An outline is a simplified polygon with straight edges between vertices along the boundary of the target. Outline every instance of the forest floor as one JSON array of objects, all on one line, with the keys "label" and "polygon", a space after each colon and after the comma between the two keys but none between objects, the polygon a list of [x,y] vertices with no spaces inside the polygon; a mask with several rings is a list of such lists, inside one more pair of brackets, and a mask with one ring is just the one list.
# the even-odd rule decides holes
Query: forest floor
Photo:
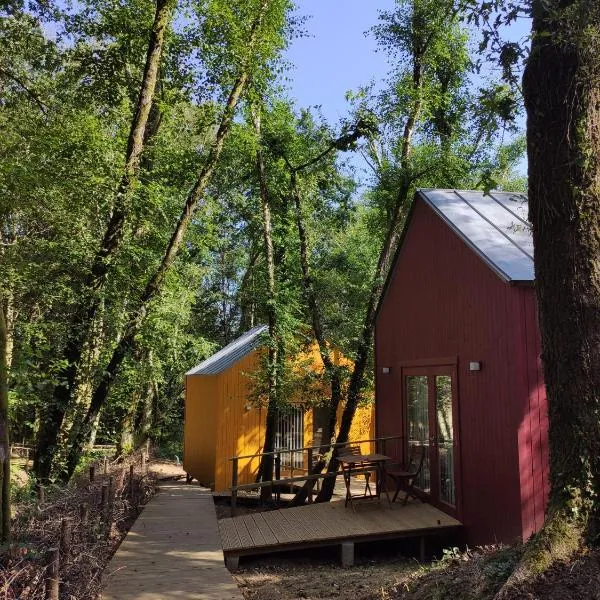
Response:
[{"label": "forest floor", "polygon": [[[44,488],[42,497],[36,491],[31,476],[16,459],[11,469],[14,496],[13,501],[12,542],[0,547],[0,597],[4,600],[43,600],[46,596],[46,580],[51,550],[60,546],[60,598],[71,600],[93,600],[100,591],[102,572],[143,506],[154,495],[154,482],[161,477],[164,470],[159,461],[156,469],[151,465],[142,471],[140,454],[135,454],[121,462],[107,462],[105,470],[103,458],[99,457],[95,464],[94,480],[92,482],[87,467],[74,477],[68,486],[51,485]],[[130,464],[134,467],[133,480],[129,476]],[[108,493],[112,481],[113,494]],[[102,502],[104,496],[111,500]],[[65,523],[69,532],[66,536]]]},{"label": "forest floor", "polygon": [[[243,561],[234,576],[246,600],[294,600],[298,599],[323,600],[492,600],[511,572],[520,554],[519,547],[489,547],[461,553],[457,551],[446,552],[440,559],[421,565],[407,555],[403,556],[390,546],[371,550],[358,557],[354,567],[343,569],[325,554],[295,554]],[[585,550],[567,562],[556,563],[547,573],[522,585],[510,593],[508,600],[600,600],[600,553]]]}]

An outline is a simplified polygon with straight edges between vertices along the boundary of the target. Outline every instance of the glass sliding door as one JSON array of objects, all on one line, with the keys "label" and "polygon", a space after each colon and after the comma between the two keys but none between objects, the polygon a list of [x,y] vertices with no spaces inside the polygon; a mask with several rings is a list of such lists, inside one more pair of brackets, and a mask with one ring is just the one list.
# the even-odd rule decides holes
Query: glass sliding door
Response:
[{"label": "glass sliding door", "polygon": [[414,445],[422,445],[426,447],[426,452],[423,467],[419,476],[414,485],[419,489],[426,493],[430,493],[431,478],[430,475],[429,454],[427,450],[429,446],[429,408],[428,377],[424,375],[406,376],[406,389],[408,424],[408,444],[409,448]]},{"label": "glass sliding door", "polygon": [[439,500],[452,506],[456,506],[455,489],[454,463],[453,405],[452,398],[452,378],[448,375],[435,375],[436,430],[436,451],[438,462],[438,476]]},{"label": "glass sliding door", "polygon": [[425,460],[419,477],[415,482],[415,487],[423,493],[432,504],[445,507],[446,512],[455,512],[457,503],[456,478],[455,426],[457,413],[455,368],[451,366],[429,366],[403,369],[405,385],[405,410],[408,441],[406,451],[410,453],[410,447],[416,444],[425,446]]}]

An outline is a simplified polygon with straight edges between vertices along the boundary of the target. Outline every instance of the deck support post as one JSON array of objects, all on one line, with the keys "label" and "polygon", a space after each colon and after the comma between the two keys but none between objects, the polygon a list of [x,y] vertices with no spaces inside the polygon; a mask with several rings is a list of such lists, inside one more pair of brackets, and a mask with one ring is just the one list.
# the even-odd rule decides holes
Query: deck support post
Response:
[{"label": "deck support post", "polygon": [[420,538],[419,545],[419,550],[420,562],[423,563],[425,562],[425,536],[421,536]]},{"label": "deck support post", "polygon": [[342,542],[340,545],[341,563],[342,567],[350,567],[354,565],[354,542]]},{"label": "deck support post", "polygon": [[235,516],[237,507],[237,500],[238,468],[238,458],[234,457],[232,461],[232,484],[231,507],[231,517]]},{"label": "deck support post", "polygon": [[[313,449],[308,447],[307,453],[307,457],[308,467],[307,472],[309,475],[312,473],[313,463]],[[314,481],[307,481],[308,487],[308,496],[307,500],[310,505],[313,501],[313,493]]]},{"label": "deck support post", "polygon": [[231,572],[236,572],[239,567],[239,556],[235,555],[229,555],[225,557],[225,562],[227,569]]}]

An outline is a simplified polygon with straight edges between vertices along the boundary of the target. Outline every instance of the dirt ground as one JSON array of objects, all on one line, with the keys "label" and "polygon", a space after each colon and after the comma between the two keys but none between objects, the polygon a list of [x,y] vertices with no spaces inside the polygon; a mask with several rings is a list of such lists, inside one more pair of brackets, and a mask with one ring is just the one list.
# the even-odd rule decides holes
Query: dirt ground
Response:
[{"label": "dirt ground", "polygon": [[322,551],[315,556],[314,550],[311,556],[299,554],[264,558],[241,563],[239,571],[234,576],[246,600],[295,600],[299,599],[322,600],[377,600],[388,599],[394,591],[406,588],[407,583],[421,567],[414,561],[398,555],[383,557],[374,555],[358,559],[354,567],[348,568],[340,567],[337,558],[329,549],[329,557]]}]

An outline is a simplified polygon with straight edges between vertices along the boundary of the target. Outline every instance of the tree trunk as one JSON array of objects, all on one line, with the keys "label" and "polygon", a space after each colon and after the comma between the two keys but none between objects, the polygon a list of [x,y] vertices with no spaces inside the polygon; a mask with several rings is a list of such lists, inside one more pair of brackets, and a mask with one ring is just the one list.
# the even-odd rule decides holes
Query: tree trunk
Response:
[{"label": "tree trunk", "polygon": [[39,480],[45,480],[49,477],[58,447],[57,442],[65,414],[71,403],[78,377],[82,353],[92,324],[95,320],[110,265],[122,242],[125,222],[129,210],[128,200],[139,170],[140,159],[145,145],[146,128],[156,88],[166,32],[171,19],[172,0],[157,0],[154,22],[148,46],[146,61],[135,114],[132,120],[128,141],[124,169],[115,197],[113,211],[105,232],[101,246],[95,256],[88,280],[84,283],[85,298],[73,321],[73,325],[67,336],[67,342],[63,358],[66,365],[58,375],[62,382],[55,387],[52,401],[48,407],[39,432],[34,469]]},{"label": "tree trunk", "polygon": [[[343,411],[337,442],[344,443],[348,441],[351,426],[360,396],[364,380],[364,374],[367,368],[375,323],[375,319],[385,283],[400,240],[405,219],[406,209],[410,203],[410,186],[405,186],[399,191],[394,212],[383,247],[381,251],[372,286],[360,340],[356,353],[354,365],[348,389],[347,401]],[[330,501],[335,484],[335,478],[329,478],[324,480],[321,490],[317,497],[317,502]],[[328,472],[336,472],[338,468],[337,453],[334,452],[328,466]]]},{"label": "tree trunk", "polygon": [[[71,477],[78,463],[83,446],[89,435],[91,426],[96,416],[106,401],[110,387],[124,358],[134,346],[136,336],[140,331],[149,311],[151,302],[160,292],[165,278],[173,264],[182,245],[193,215],[201,200],[217,164],[234,117],[237,105],[246,87],[250,73],[247,69],[242,69],[233,85],[227,100],[216,135],[204,165],[196,182],[188,194],[184,207],[158,267],[146,286],[141,296],[139,305],[125,325],[123,335],[113,351],[110,361],[102,373],[93,395],[89,410],[72,437],[67,460],[67,479]],[[269,4],[268,0],[264,0],[251,31],[249,46],[253,47],[256,42],[256,37]]]},{"label": "tree trunk", "polygon": [[10,523],[11,519],[10,502],[10,453],[8,411],[8,375],[9,339],[4,303],[0,297],[0,542],[5,544],[10,538]]},{"label": "tree trunk", "polygon": [[256,311],[255,292],[255,267],[260,254],[254,242],[250,248],[247,267],[241,283],[239,297],[241,313],[240,322],[240,326],[241,332],[245,332],[255,326],[255,315]]},{"label": "tree trunk", "polygon": [[527,140],[529,167],[529,213],[534,239],[536,280],[545,382],[548,396],[550,464],[551,485],[548,516],[559,514],[571,521],[579,519],[590,540],[598,543],[600,531],[600,349],[600,163],[600,10],[597,0],[566,1],[552,7],[539,0],[534,3],[533,42],[524,77],[523,86],[527,115]]},{"label": "tree trunk", "polygon": [[[274,448],[275,436],[277,424],[277,375],[279,342],[277,338],[276,282],[274,248],[272,234],[271,209],[263,155],[261,147],[261,123],[259,109],[253,109],[253,121],[258,144],[256,154],[256,166],[260,190],[265,254],[267,265],[267,306],[269,333],[268,364],[268,401],[263,452],[272,452]],[[263,455],[259,469],[261,481],[267,481],[272,479],[274,463],[274,455]],[[265,502],[271,499],[272,491],[271,487],[263,486],[261,490],[261,501]]]},{"label": "tree trunk", "polygon": [[[337,412],[341,402],[342,396],[340,373],[332,358],[325,336],[321,313],[318,302],[310,267],[309,258],[308,238],[302,210],[301,194],[298,184],[297,175],[294,170],[291,175],[291,184],[296,214],[296,221],[300,243],[300,255],[304,293],[311,317],[313,332],[317,341],[325,372],[330,381],[331,387],[331,396],[328,408],[328,420],[322,439],[328,441],[334,436],[337,417]],[[314,485],[315,481],[308,481],[294,497],[294,505],[302,504],[306,499],[310,490]],[[321,471],[324,466],[323,461],[319,461],[315,466],[309,465],[309,473],[314,474]],[[321,447],[321,453],[327,452],[327,446]]]}]

